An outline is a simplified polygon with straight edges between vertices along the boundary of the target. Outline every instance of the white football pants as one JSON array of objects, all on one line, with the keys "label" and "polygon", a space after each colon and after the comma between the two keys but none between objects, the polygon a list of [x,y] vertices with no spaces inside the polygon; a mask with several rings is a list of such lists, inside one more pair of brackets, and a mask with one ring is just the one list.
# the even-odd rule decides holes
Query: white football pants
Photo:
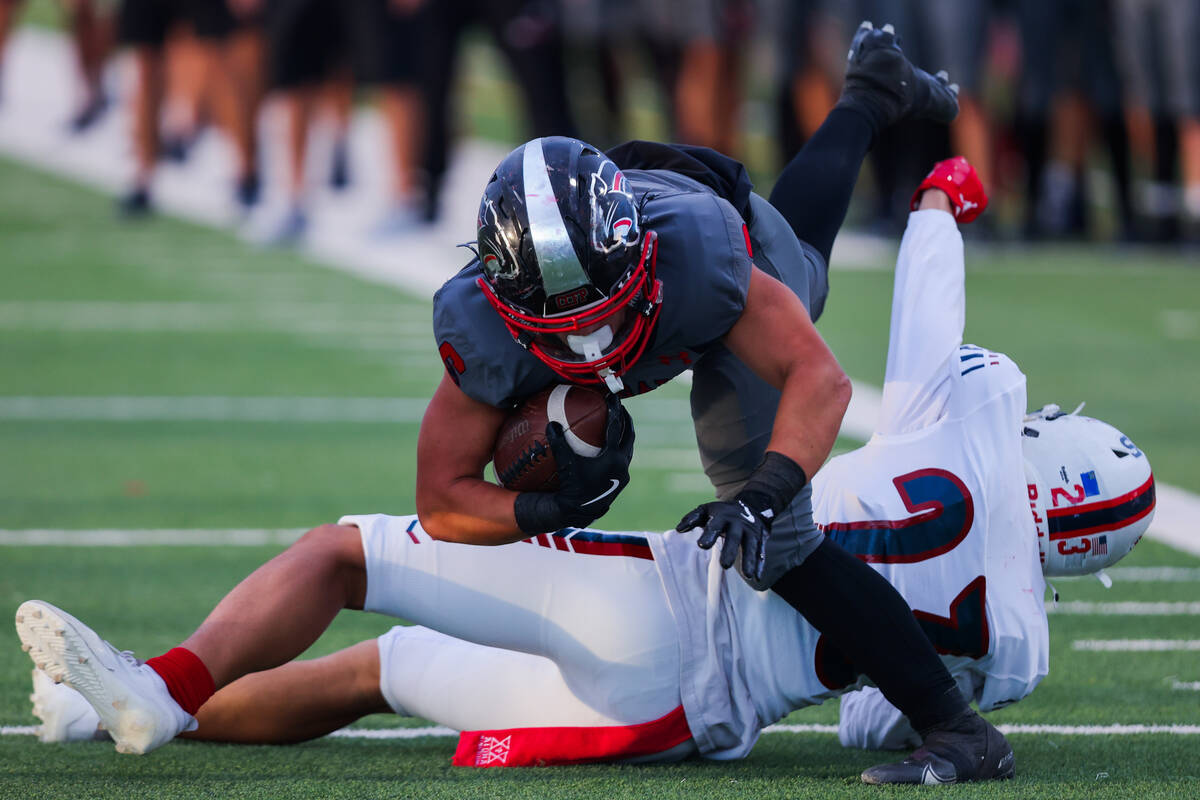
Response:
[{"label": "white football pants", "polygon": [[[434,541],[413,517],[345,516],[339,522],[360,528],[368,573],[365,610],[401,617],[422,627],[398,627],[379,638],[382,694],[397,714],[424,717],[458,731],[531,727],[635,725],[660,718],[681,705],[678,633],[658,572],[647,547],[548,535],[496,548]],[[576,536],[600,536],[583,530]]]}]

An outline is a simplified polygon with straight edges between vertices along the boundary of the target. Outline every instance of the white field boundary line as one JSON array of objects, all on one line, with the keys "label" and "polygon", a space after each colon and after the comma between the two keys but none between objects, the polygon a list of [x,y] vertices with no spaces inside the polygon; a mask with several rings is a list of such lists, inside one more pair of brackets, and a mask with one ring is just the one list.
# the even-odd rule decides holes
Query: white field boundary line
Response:
[{"label": "white field boundary line", "polygon": [[[446,179],[443,220],[432,230],[382,243],[363,235],[362,220],[377,216],[387,194],[386,169],[357,169],[355,186],[335,199],[318,194],[312,210],[313,228],[304,252],[328,266],[429,297],[461,264],[454,246],[463,240],[477,209],[480,176],[487,174],[506,152],[504,147],[471,141],[458,149]],[[63,133],[75,92],[74,57],[66,37],[56,33],[23,28],[9,41],[2,78],[5,103],[0,108],[0,151],[113,193],[124,190],[132,173],[127,120],[119,102],[94,131],[75,138]],[[228,197],[231,154],[221,141],[199,146],[185,165],[160,169],[155,179],[155,196],[165,212],[210,226],[228,228],[234,224]],[[1200,497],[1159,483],[1158,508],[1149,536],[1186,551],[1200,555]],[[838,236],[834,256],[840,267],[858,259],[890,270],[897,244],[863,237]],[[842,432],[863,442],[871,436],[878,413],[879,390],[858,384]],[[351,127],[351,151],[376,156],[387,151],[378,113],[358,113]],[[278,202],[283,153],[268,147],[265,165],[266,211],[271,211],[272,197]]]},{"label": "white field boundary line", "polygon": [[165,546],[191,546],[208,547],[290,545],[303,535],[306,529],[207,529],[78,530],[28,529],[24,530],[0,530],[0,546],[57,546],[90,547]]},{"label": "white field boundary line", "polygon": [[[1154,583],[1181,583],[1200,582],[1200,568],[1172,567],[1115,567],[1105,571],[1114,582],[1121,583],[1143,582]],[[1095,580],[1090,576],[1081,576],[1078,580]],[[1056,583],[1064,580],[1061,578],[1055,578]]]},{"label": "white field boundary line", "polygon": [[[1200,735],[1200,725],[1122,724],[1075,726],[1070,725],[1018,724],[998,725],[999,730],[1007,736],[1012,734],[1099,736],[1172,735]],[[432,727],[368,729],[345,728],[329,734],[329,738],[380,740],[404,740],[428,737],[443,738],[457,736],[459,732],[441,726]],[[770,725],[762,730],[763,734],[837,734],[837,725],[821,724]],[[33,736],[38,734],[38,726],[0,726],[0,736]]]},{"label": "white field boundary line", "polygon": [[1200,681],[1188,682],[1184,682],[1174,681],[1171,686],[1172,690],[1183,691],[1195,691],[1200,692]]},{"label": "white field boundary line", "polygon": [[1200,602],[1141,602],[1131,601],[1106,603],[1102,602],[1073,601],[1046,605],[1047,614],[1060,615],[1136,616],[1200,616]]},{"label": "white field boundary line", "polygon": [[1101,640],[1077,640],[1072,643],[1072,649],[1078,651],[1107,652],[1187,652],[1200,651],[1200,640],[1168,639],[1105,639]]}]

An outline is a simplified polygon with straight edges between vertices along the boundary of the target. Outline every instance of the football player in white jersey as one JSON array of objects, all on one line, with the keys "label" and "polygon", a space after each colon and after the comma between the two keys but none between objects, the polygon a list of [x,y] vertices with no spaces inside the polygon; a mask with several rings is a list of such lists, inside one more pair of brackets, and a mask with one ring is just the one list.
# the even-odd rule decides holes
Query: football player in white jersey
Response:
[{"label": "football player in white jersey", "polygon": [[[314,530],[235,589],[232,595],[270,591],[273,581],[320,580],[339,597],[321,607],[329,620],[344,605],[416,621],[327,657],[254,672],[250,656],[242,655],[245,676],[224,685],[191,716],[172,697],[186,692],[108,645],[77,619],[39,600],[18,609],[17,630],[36,665],[84,694],[54,684],[35,670],[34,704],[46,742],[92,737],[100,720],[123,752],[145,752],[182,732],[192,738],[241,742],[288,742],[320,736],[376,711],[419,716],[462,731],[454,764],[487,766],[744,757],[764,728],[790,712],[861,686],[855,666],[776,593],[755,591],[719,564],[719,553],[695,547],[698,531],[651,534],[569,529],[500,547],[484,548],[433,540],[414,517],[351,516]],[[1025,378],[1004,355],[962,343],[965,304],[962,241],[955,223],[971,220],[987,202],[972,169],[957,159],[937,165],[918,191],[898,260],[882,417],[869,444],[829,462],[815,479],[814,509],[827,537],[880,571],[903,595],[966,695],[987,711],[1018,700],[1031,692],[1049,668],[1043,575],[1095,572],[1126,554],[1151,521],[1154,485],[1146,459],[1129,439],[1105,424],[1049,407],[1025,417]],[[920,740],[902,715],[870,687],[842,697],[841,739],[851,746],[900,748]],[[956,765],[924,755],[864,772],[866,782],[954,782]],[[307,647],[282,619],[278,630],[264,634],[264,650],[297,654]],[[146,721],[156,715],[169,717],[168,735],[146,736]],[[205,624],[239,625],[220,605]]]}]

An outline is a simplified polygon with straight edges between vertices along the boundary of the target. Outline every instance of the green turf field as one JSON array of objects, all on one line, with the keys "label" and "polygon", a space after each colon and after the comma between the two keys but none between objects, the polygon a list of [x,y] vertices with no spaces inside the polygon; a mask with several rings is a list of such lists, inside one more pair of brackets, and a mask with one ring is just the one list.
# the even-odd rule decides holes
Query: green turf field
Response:
[{"label": "green turf field", "polygon": [[[420,408],[439,376],[426,301],[356,279],[285,253],[255,251],[227,235],[162,218],[126,228],[113,223],[109,199],[5,162],[0,166],[0,529],[302,528],[351,512],[412,511],[413,453]],[[43,747],[31,736],[0,735],[0,797],[714,797],[850,797],[871,793],[854,776],[881,755],[842,750],[830,734],[766,734],[750,758],[737,764],[476,771],[449,767],[452,738],[399,741],[324,740],[296,747],[258,748],[180,743],[143,758],[119,757],[105,743]],[[1195,404],[1200,388],[1200,274],[1186,260],[1092,248],[970,254],[968,339],[1010,353],[1029,375],[1030,402],[1089,403],[1088,410],[1124,428],[1151,457],[1159,480],[1200,492]],[[147,655],[174,645],[231,585],[275,552],[277,547],[55,547],[0,547],[0,605],[10,611],[30,596],[62,604],[119,645]],[[997,724],[1200,724],[1200,692],[1181,687],[1200,680],[1198,653],[1084,653],[1071,648],[1075,640],[1130,638],[1200,639],[1197,616],[1063,615],[1052,618],[1051,674],[1028,700],[990,716]],[[1200,736],[1016,734],[1018,779],[1006,786],[952,788],[954,797],[1200,797]],[[683,389],[669,388],[629,402],[639,434],[634,480],[604,523],[612,528],[663,529],[707,493],[698,471]],[[891,292],[889,272],[837,272],[822,329],[852,377],[880,382]],[[1120,581],[1107,592],[1093,579],[1059,583],[1066,601],[1199,601],[1200,580],[1183,582]],[[9,627],[0,642],[0,726],[29,726],[29,661]],[[321,654],[387,630],[388,620],[347,614],[312,650]],[[1146,540],[1122,565],[1200,568],[1200,560]],[[836,705],[796,712],[788,722],[831,723]],[[101,401],[128,420],[82,420]],[[367,726],[424,725],[380,716]],[[170,417],[181,401],[191,404],[186,420]],[[355,408],[376,421],[351,420]]]}]

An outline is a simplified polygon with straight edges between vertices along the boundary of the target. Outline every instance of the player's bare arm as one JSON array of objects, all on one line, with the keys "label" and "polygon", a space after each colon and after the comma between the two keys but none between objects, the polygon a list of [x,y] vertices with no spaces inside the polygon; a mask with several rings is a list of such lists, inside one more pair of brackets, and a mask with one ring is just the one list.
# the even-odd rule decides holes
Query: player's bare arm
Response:
[{"label": "player's bare arm", "polygon": [[496,545],[519,541],[528,535],[521,531],[514,516],[514,501],[518,495],[484,479],[484,471],[492,456],[492,448],[506,412],[468,397],[448,376],[444,376],[423,417],[418,441],[416,492],[417,511],[425,530],[437,539],[471,544]]},{"label": "player's bare arm", "polygon": [[743,314],[724,339],[725,344],[760,377],[783,392],[768,449],[783,454],[798,464],[809,478],[819,469],[830,453],[851,395],[851,383],[814,326],[805,307],[790,289],[761,270],[753,268]]},{"label": "player's bare arm", "polygon": [[816,330],[803,303],[785,285],[756,268],[752,268],[745,306],[740,317],[723,339],[728,348],[761,378],[782,392],[767,452],[761,464],[733,500],[705,503],[683,517],[676,530],[703,529],[697,544],[707,549],[723,538],[720,563],[728,569],[742,553],[742,572],[757,581],[764,573],[771,524],[809,480],[830,453],[851,395],[850,382]]},{"label": "player's bare arm", "polygon": [[603,445],[598,454],[585,456],[575,452],[558,423],[552,423],[546,428],[547,441],[555,462],[559,486],[556,490],[512,492],[484,480],[484,468],[492,459],[494,442],[508,412],[470,399],[450,379],[443,379],[425,415],[418,444],[417,504],[424,525],[430,519],[437,530],[427,532],[439,540],[497,546],[566,527],[585,527],[605,514],[618,494],[628,483],[634,440],[632,421],[614,394],[608,396]]}]

